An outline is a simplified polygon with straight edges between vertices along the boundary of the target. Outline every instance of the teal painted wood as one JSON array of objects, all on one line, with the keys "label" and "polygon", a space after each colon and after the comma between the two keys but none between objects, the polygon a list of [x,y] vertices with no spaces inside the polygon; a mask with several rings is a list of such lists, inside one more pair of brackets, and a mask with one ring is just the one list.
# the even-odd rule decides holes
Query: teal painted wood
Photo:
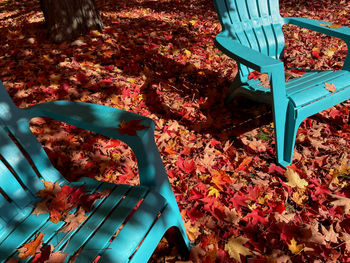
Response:
[{"label": "teal painted wood", "polygon": [[[78,262],[88,262],[98,255],[102,255],[109,251],[103,258],[102,262],[145,262],[151,255],[162,237],[169,228],[174,226],[178,228],[188,254],[190,246],[179,210],[156,145],[154,139],[154,124],[151,119],[136,114],[113,108],[94,104],[64,101],[59,101],[40,104],[24,109],[16,108],[0,81],[0,228],[0,262],[5,262],[7,258],[15,255],[17,248],[34,238],[37,233],[41,232],[45,234],[43,240],[45,244],[53,244],[57,250],[63,249],[72,256],[81,247],[86,247],[86,251],[77,257]],[[131,147],[137,159],[140,181],[140,186],[117,185],[101,182],[86,178],[74,183],[67,182],[52,165],[41,146],[29,129],[29,121],[34,117],[47,117],[123,141]],[[36,193],[44,187],[41,180],[46,180],[78,187],[84,185],[86,190],[99,191],[110,189],[112,194],[96,202],[92,210],[87,214],[88,218],[70,235],[58,231],[64,223],[53,224],[49,219],[49,215],[45,214],[37,216],[31,214],[34,205],[37,200]],[[149,127],[137,132],[137,136],[121,135],[118,128],[122,121],[142,120],[142,124]],[[108,242],[120,226],[121,237],[117,236],[112,243]],[[143,261],[133,261],[133,254],[138,255]],[[135,212],[132,210],[139,204]],[[29,258],[23,262],[30,262]],[[130,219],[125,222],[126,217]]]},{"label": "teal painted wood", "polygon": [[[306,74],[302,77],[285,83],[284,74],[284,64],[277,59],[283,58],[284,40],[282,29],[283,24],[293,24],[342,39],[350,47],[350,27],[342,27],[335,29],[319,25],[331,23],[306,18],[290,17],[284,18],[280,17],[278,0],[213,0],[223,30],[216,36],[215,44],[223,53],[236,60],[239,66],[239,73],[230,88],[229,94],[226,100],[228,102],[238,95],[242,95],[255,100],[272,104],[276,142],[277,162],[283,166],[291,164],[295,143],[296,132],[300,124],[305,118],[342,102],[350,98],[349,90],[350,84],[350,57],[347,56],[342,70],[338,71],[315,72]],[[271,89],[265,89],[254,80],[248,80],[248,74],[255,70],[269,75]],[[334,83],[337,91],[333,93],[326,90],[324,82]]]}]

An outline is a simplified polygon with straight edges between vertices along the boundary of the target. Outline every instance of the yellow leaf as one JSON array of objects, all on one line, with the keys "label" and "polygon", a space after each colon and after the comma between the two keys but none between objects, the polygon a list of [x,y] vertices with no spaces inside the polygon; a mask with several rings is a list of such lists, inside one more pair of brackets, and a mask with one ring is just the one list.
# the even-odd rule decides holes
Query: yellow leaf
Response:
[{"label": "yellow leaf", "polygon": [[250,250],[247,247],[243,246],[249,239],[243,237],[239,237],[235,238],[236,237],[231,237],[225,246],[225,250],[228,251],[230,257],[234,259],[239,262],[241,262],[240,255],[246,256],[251,254]]},{"label": "yellow leaf", "polygon": [[43,55],[44,60],[49,61],[51,61],[51,59],[49,55]]},{"label": "yellow leaf", "polygon": [[94,36],[99,36],[102,34],[97,30],[93,30],[92,33]]},{"label": "yellow leaf", "polygon": [[300,178],[298,174],[293,170],[289,168],[286,169],[285,175],[288,181],[286,184],[294,188],[295,187],[302,188],[300,189],[305,189],[305,188],[308,184],[309,183],[305,180]]},{"label": "yellow leaf", "polygon": [[194,25],[198,22],[195,20],[190,20],[189,22],[193,25]]},{"label": "yellow leaf", "polygon": [[210,188],[209,186],[209,191],[208,196],[216,195],[215,196],[216,198],[220,197],[220,193],[219,190],[212,186]]},{"label": "yellow leaf", "polygon": [[332,57],[337,49],[337,47],[333,47],[335,46],[331,47],[325,51],[324,52],[325,55],[329,57]]},{"label": "yellow leaf", "polygon": [[189,58],[191,57],[191,52],[189,50],[185,49],[185,51],[184,51],[188,59]]},{"label": "yellow leaf", "polygon": [[303,248],[303,244],[299,244],[299,246],[293,237],[290,244],[288,244],[289,251],[290,250],[293,254],[297,254],[300,253],[300,252]]}]

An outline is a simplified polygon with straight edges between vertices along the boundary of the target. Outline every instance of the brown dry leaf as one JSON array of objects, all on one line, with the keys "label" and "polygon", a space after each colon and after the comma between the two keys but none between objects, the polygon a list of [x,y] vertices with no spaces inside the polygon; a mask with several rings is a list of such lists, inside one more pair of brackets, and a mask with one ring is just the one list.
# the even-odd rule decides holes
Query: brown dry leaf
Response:
[{"label": "brown dry leaf", "polygon": [[37,235],[35,239],[25,244],[20,248],[18,250],[19,253],[18,256],[20,259],[25,259],[30,257],[34,255],[41,246],[43,241],[44,234],[40,232],[39,235]]},{"label": "brown dry leaf", "polygon": [[321,226],[321,230],[324,235],[326,241],[332,242],[335,243],[338,241],[339,234],[336,233],[333,228],[333,225],[330,225],[330,227],[328,231],[322,224]]},{"label": "brown dry leaf", "polygon": [[344,207],[344,211],[346,214],[350,214],[350,198],[345,197],[332,194],[331,195],[331,196],[339,200],[332,201],[331,204],[334,206],[342,206]]},{"label": "brown dry leaf", "polygon": [[311,237],[307,240],[309,241],[325,245],[326,243],[324,235],[321,234],[318,229],[319,223],[316,221],[311,223],[311,229],[310,227],[311,233]]},{"label": "brown dry leaf", "polygon": [[58,231],[61,232],[68,232],[73,231],[88,217],[84,215],[86,214],[85,213],[84,209],[80,208],[79,209],[76,213],[67,215],[67,216],[64,221],[67,223]]},{"label": "brown dry leaf", "polygon": [[346,250],[349,252],[350,252],[350,234],[348,234],[345,232],[343,232],[342,235],[342,239],[345,243]]},{"label": "brown dry leaf", "polygon": [[295,187],[302,188],[300,189],[305,189],[305,188],[308,184],[308,183],[305,179],[301,179],[297,173],[293,170],[289,168],[286,169],[285,175],[288,181],[286,184],[294,188]]},{"label": "brown dry leaf", "polygon": [[53,183],[49,181],[46,181],[42,180],[43,183],[45,187],[45,189],[41,189],[37,194],[37,196],[42,197],[44,199],[48,198],[46,197],[51,197],[51,196],[56,194],[60,192],[61,192],[61,188],[58,182]]},{"label": "brown dry leaf", "polygon": [[334,29],[338,29],[338,28],[342,27],[342,25],[335,23],[331,23],[333,24],[320,24],[320,26],[323,26]]},{"label": "brown dry leaf", "polygon": [[36,204],[34,210],[33,209],[32,214],[36,215],[37,216],[41,214],[48,213],[50,212],[48,207],[47,206],[46,202],[48,201],[45,200],[41,201],[37,203]]},{"label": "brown dry leaf", "polygon": [[204,250],[197,245],[197,246],[192,247],[190,253],[190,257],[193,261],[195,263],[201,263],[201,262],[200,258],[202,257],[206,254]]},{"label": "brown dry leaf", "polygon": [[264,73],[260,75],[259,76],[258,78],[260,81],[259,85],[261,85],[265,88],[270,88],[270,83],[269,78],[267,73]]},{"label": "brown dry leaf", "polygon": [[250,240],[241,236],[240,236],[236,238],[235,237],[231,237],[225,245],[225,250],[227,250],[231,258],[235,259],[236,261],[241,262],[240,254],[241,255],[246,256],[252,254],[248,248],[243,245]]},{"label": "brown dry leaf", "polygon": [[331,92],[335,92],[336,90],[335,84],[333,83],[330,84],[326,82],[324,83],[325,85],[325,89]]}]

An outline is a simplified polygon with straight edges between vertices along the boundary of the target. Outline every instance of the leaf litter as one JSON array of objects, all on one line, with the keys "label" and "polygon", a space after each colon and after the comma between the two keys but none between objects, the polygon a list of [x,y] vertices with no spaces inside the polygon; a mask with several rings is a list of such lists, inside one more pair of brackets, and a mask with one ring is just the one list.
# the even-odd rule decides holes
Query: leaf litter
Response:
[{"label": "leaf litter", "polygon": [[[224,102],[228,87],[237,73],[236,63],[218,51],[213,44],[214,36],[221,31],[211,0],[175,1],[105,1],[99,9],[106,29],[99,35],[94,31],[72,43],[52,44],[46,39],[39,4],[26,1],[17,2],[3,1],[0,10],[1,24],[0,77],[16,104],[21,107],[60,99],[96,103],[131,111],[152,118],[156,123],[155,138],[178,202],[190,238],[194,245],[189,262],[259,262],[263,261],[282,262],[346,262],[350,260],[349,242],[350,226],[349,203],[349,150],[350,134],[348,101],[324,111],[304,121],[298,131],[293,164],[287,170],[275,165],[273,126],[270,107],[243,99],[233,101],[229,107]],[[138,182],[135,158],[130,148],[120,142],[47,119],[39,118],[32,121],[31,129],[43,145],[53,163],[67,179],[76,180],[83,176],[95,177],[106,182],[134,184]],[[286,25],[283,29],[286,37],[285,66],[296,70],[287,71],[286,80],[303,75],[299,68],[320,70],[341,69],[347,50],[345,42],[294,26]],[[348,16],[350,9],[348,1],[288,1],[280,0],[281,15],[308,17],[330,22],[334,25],[350,26]],[[150,262],[175,262],[181,260],[176,247],[162,239]],[[38,204],[36,213],[50,208],[51,201],[65,207],[61,199],[50,197],[50,202]],[[68,216],[64,209],[51,214],[58,220]],[[134,129],[125,124],[125,134],[132,134],[143,127],[136,125]],[[67,231],[79,223],[80,219],[68,218]],[[36,249],[47,254],[49,247],[39,244]],[[268,87],[268,77],[260,77],[264,86]]]}]

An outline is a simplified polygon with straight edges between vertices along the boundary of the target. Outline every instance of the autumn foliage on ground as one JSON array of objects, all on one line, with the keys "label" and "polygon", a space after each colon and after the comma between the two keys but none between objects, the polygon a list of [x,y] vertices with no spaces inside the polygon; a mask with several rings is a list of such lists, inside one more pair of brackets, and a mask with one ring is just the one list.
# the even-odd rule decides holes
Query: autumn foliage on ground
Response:
[{"label": "autumn foliage on ground", "polygon": [[[349,102],[338,105],[309,118],[303,122],[298,131],[293,163],[287,170],[276,165],[271,108],[264,104],[259,104],[243,99],[235,100],[229,105],[224,104],[227,88],[237,72],[237,67],[234,61],[218,51],[213,44],[214,37],[221,29],[211,0],[143,0],[97,1],[105,28],[102,33],[95,31],[71,43],[53,44],[46,38],[42,15],[38,4],[28,0],[17,1],[0,0],[0,32],[1,36],[0,63],[0,77],[16,104],[21,107],[59,99],[102,104],[134,112],[152,118],[156,124],[156,141],[176,196],[189,237],[194,244],[189,262],[350,262],[350,150]],[[47,119],[33,119],[31,127],[54,164],[67,179],[74,180],[87,176],[110,182],[134,184],[138,182],[136,164],[130,149],[119,142]],[[324,70],[341,68],[347,51],[345,42],[293,26],[285,26],[286,46],[285,64],[289,67],[299,67]],[[331,1],[327,0],[316,1],[280,0],[281,15],[310,17],[349,27],[350,3],[344,0]],[[175,262],[180,259],[177,248],[163,239],[152,258],[152,262]]]}]

